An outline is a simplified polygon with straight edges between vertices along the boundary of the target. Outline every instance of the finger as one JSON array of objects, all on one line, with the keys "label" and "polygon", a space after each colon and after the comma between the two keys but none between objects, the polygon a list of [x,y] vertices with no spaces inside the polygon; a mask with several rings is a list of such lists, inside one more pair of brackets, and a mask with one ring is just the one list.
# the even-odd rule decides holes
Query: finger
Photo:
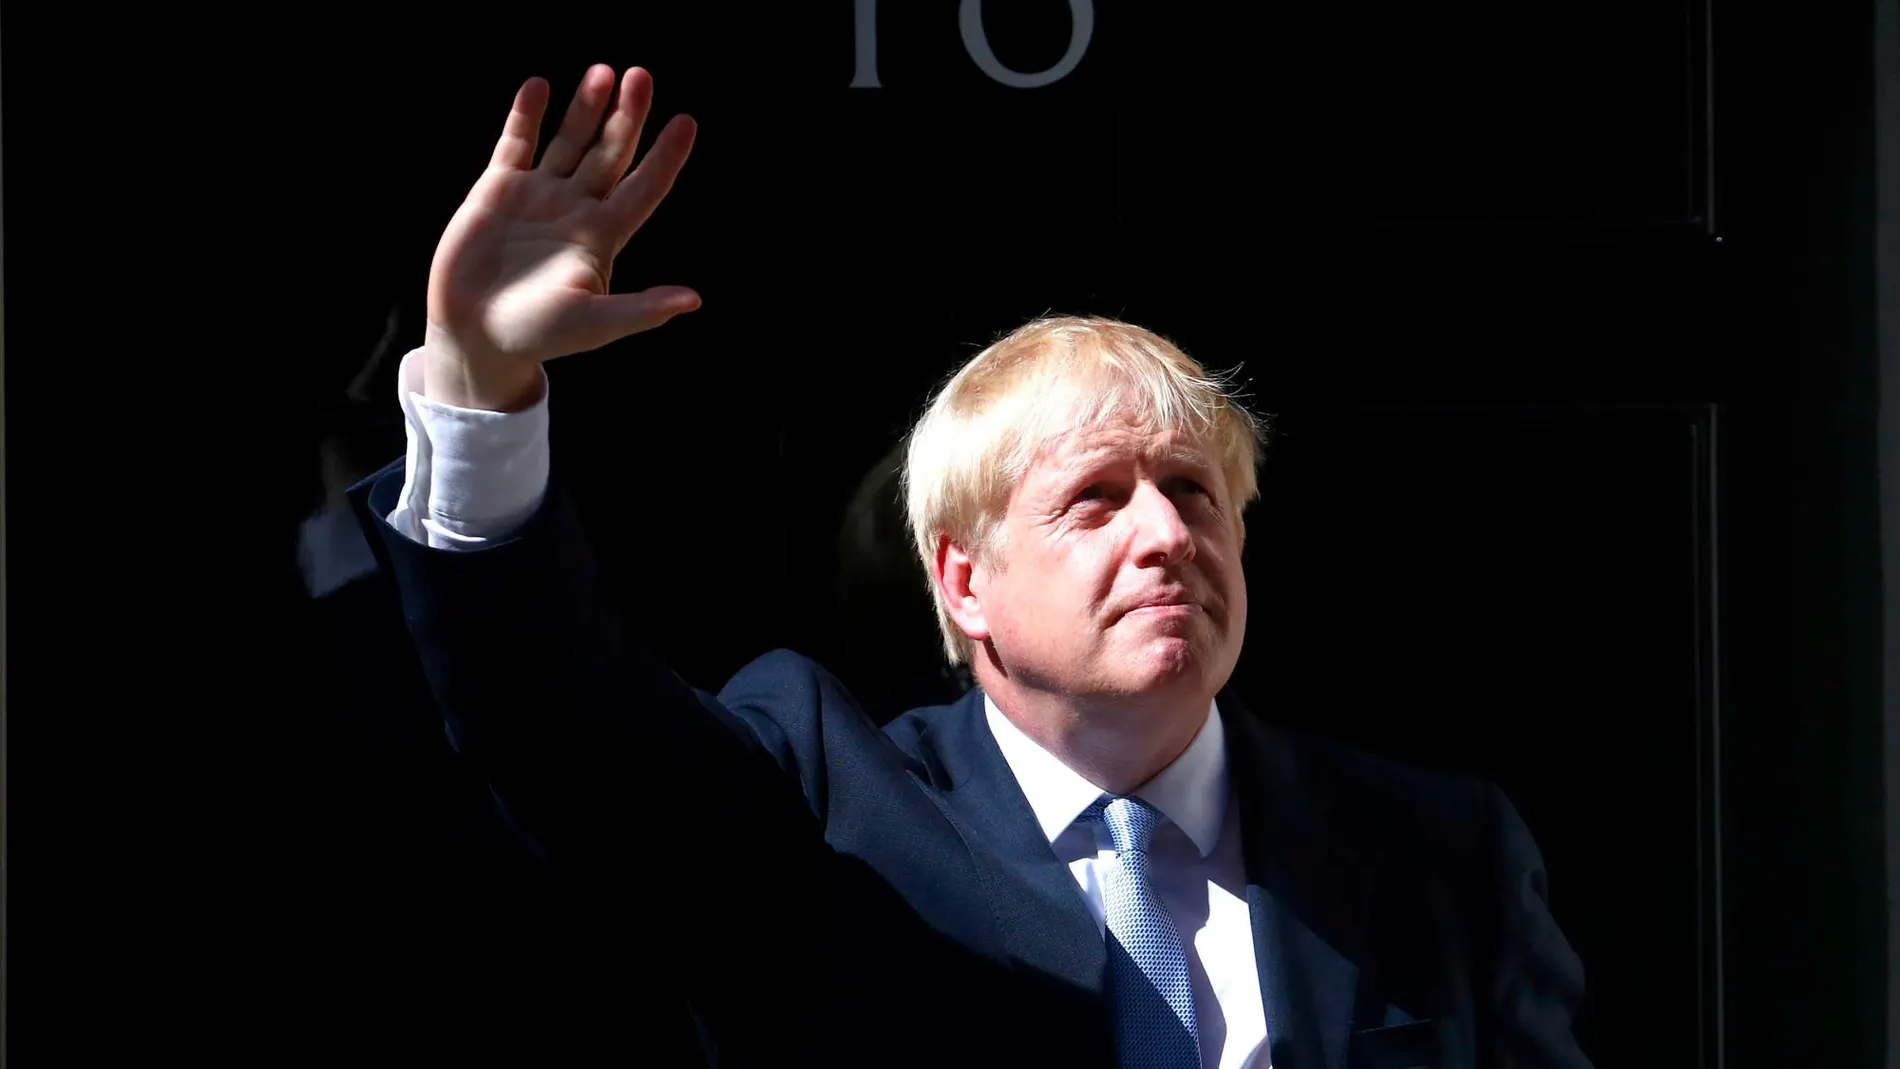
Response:
[{"label": "finger", "polygon": [[603,126],[599,137],[580,162],[574,173],[575,181],[595,197],[605,198],[629,167],[652,101],[653,85],[650,75],[639,68],[630,68],[623,77],[616,104]]},{"label": "finger", "polygon": [[699,295],[689,288],[676,286],[659,286],[635,293],[592,296],[574,305],[567,311],[557,329],[562,338],[570,340],[573,352],[590,351],[633,334],[653,329],[682,314],[696,310],[701,304]]},{"label": "finger", "polygon": [[614,87],[613,71],[603,63],[588,68],[576,90],[558,132],[542,155],[541,168],[561,177],[569,177],[596,135],[602,114]]},{"label": "finger", "polygon": [[623,234],[629,235],[642,225],[668,193],[690,154],[696,135],[696,124],[689,116],[680,115],[671,120],[656,138],[638,166],[615,187],[607,203]]},{"label": "finger", "polygon": [[518,91],[491,159],[492,166],[525,171],[532,166],[534,153],[549,94],[548,82],[538,77],[532,77],[523,84]]}]

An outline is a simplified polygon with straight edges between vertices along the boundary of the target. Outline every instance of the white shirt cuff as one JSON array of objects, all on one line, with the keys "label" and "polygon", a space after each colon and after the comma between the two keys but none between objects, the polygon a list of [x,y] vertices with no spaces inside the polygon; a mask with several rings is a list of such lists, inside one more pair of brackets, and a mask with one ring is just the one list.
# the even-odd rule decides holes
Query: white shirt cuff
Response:
[{"label": "white shirt cuff", "polygon": [[421,393],[420,349],[406,353],[399,370],[398,398],[404,412],[407,443],[404,485],[397,505],[387,520],[407,537],[436,549],[471,550],[510,536],[540,508],[549,481],[549,454],[546,375],[542,372],[539,395],[530,407],[510,413],[460,408],[426,400]]}]

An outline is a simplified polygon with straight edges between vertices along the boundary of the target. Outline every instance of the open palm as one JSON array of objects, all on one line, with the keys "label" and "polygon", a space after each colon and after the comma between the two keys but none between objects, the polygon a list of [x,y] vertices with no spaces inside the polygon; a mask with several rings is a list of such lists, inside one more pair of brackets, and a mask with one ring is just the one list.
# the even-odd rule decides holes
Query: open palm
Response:
[{"label": "open palm", "polygon": [[699,296],[685,287],[663,286],[629,294],[610,294],[612,262],[668,192],[691,150],[696,127],[690,118],[678,115],[662,130],[636,169],[628,172],[653,97],[652,79],[638,67],[626,71],[616,96],[613,70],[597,65],[586,72],[557,133],[536,166],[533,157],[549,94],[548,83],[536,77],[521,86],[489,165],[445,229],[432,263],[427,302],[429,342],[467,380],[517,381],[543,361],[596,348],[699,307]]}]

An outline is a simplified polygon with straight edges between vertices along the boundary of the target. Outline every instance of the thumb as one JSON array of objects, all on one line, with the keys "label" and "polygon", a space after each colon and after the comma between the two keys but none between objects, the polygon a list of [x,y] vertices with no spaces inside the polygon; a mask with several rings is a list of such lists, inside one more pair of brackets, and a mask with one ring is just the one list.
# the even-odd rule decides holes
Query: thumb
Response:
[{"label": "thumb", "polygon": [[564,313],[558,334],[570,340],[572,351],[584,352],[599,348],[625,337],[658,327],[678,315],[696,310],[702,304],[699,295],[689,288],[677,286],[658,286],[634,293],[591,296],[569,307]]}]

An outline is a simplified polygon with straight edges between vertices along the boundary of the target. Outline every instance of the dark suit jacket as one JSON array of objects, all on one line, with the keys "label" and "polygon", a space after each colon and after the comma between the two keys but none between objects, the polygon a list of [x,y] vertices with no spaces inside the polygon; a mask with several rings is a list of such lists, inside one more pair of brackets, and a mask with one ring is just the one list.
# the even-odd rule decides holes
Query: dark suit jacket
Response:
[{"label": "dark suit jacket", "polygon": [[[455,747],[487,782],[511,827],[579,893],[602,940],[626,941],[627,967],[690,996],[714,1064],[1114,1065],[1103,997],[1106,948],[1067,868],[1055,858],[986,725],[980,692],[949,706],[911,710],[880,730],[829,673],[795,653],[772,652],[740,671],[716,696],[692,688],[662,664],[633,628],[666,625],[659,609],[624,614],[608,594],[558,477],[544,506],[513,540],[475,552],[431,551],[387,527],[403,475],[397,463],[358,487],[356,499],[383,566],[394,576],[412,636]],[[1441,1066],[1587,1066],[1569,1028],[1582,988],[1582,967],[1547,914],[1540,854],[1503,794],[1486,784],[1417,771],[1262,724],[1232,692],[1219,695],[1240,808],[1253,933],[1275,1069]]]}]

